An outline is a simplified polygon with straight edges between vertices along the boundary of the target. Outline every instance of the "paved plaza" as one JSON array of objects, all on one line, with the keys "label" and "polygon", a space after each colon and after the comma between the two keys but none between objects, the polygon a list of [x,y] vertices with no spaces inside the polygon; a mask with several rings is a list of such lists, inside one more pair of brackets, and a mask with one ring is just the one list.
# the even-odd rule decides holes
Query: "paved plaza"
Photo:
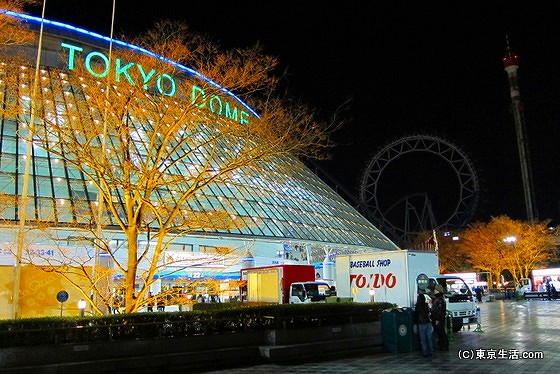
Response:
[{"label": "paved plaza", "polygon": [[518,374],[523,373],[560,373],[560,301],[535,300],[507,301],[498,301],[479,303],[481,315],[481,332],[477,332],[476,326],[453,335],[449,352],[437,352],[431,359],[422,357],[420,352],[390,353],[372,352],[357,356],[318,362],[295,364],[267,364],[248,367],[209,371],[207,373],[249,374],[260,373],[319,373],[323,374],[368,373],[418,373],[420,370],[427,373],[441,372],[449,373],[453,372],[500,373]]}]

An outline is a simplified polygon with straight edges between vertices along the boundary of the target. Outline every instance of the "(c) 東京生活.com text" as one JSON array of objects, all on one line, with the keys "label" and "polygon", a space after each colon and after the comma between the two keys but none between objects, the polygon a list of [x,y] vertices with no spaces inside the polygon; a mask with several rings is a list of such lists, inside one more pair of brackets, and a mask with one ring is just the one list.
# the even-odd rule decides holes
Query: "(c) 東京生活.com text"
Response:
[{"label": "(c) \u6771\u4eac\u751f\u6d3b.com text", "polygon": [[532,359],[544,359],[544,351],[522,351],[515,349],[480,349],[470,349],[458,350],[458,358],[462,360],[509,360]]}]

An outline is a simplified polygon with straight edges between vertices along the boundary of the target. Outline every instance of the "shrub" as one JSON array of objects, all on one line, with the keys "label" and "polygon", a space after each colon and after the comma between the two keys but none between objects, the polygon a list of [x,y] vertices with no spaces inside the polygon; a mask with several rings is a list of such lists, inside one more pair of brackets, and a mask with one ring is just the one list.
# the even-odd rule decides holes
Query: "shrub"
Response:
[{"label": "shrub", "polygon": [[259,305],[246,303],[203,303],[195,305],[193,312],[174,312],[122,314],[105,316],[32,318],[12,320],[0,320],[0,347],[71,343],[75,344],[119,340],[148,339],[178,337],[206,334],[220,334],[271,329],[299,329],[313,327],[379,321],[383,310],[395,306],[389,303],[322,303],[298,305],[290,304]]}]

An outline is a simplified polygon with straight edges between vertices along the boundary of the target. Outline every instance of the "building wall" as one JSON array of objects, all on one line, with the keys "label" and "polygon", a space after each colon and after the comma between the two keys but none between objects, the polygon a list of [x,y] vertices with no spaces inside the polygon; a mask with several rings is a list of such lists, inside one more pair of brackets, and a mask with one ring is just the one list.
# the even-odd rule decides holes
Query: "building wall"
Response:
[{"label": "building wall", "polygon": [[[79,310],[77,304],[82,297],[75,287],[73,286],[59,274],[51,272],[46,272],[34,266],[22,266],[21,273],[20,300],[18,313],[21,318],[29,318],[49,316],[75,316],[79,315]],[[11,319],[13,306],[11,294],[13,290],[14,266],[0,266],[0,319]],[[57,295],[59,291],[67,291],[69,296],[67,301],[63,303],[58,302]],[[76,277],[72,279],[87,289],[87,282]]]}]

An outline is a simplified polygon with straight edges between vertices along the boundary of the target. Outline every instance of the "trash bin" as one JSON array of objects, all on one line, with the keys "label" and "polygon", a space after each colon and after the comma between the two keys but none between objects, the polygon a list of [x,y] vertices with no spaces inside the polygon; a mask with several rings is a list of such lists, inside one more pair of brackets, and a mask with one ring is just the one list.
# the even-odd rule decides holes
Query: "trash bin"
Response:
[{"label": "trash bin", "polygon": [[415,351],[419,349],[418,334],[413,332],[414,320],[414,312],[413,308],[393,308],[382,312],[382,335],[383,347],[385,351],[394,353]]}]

